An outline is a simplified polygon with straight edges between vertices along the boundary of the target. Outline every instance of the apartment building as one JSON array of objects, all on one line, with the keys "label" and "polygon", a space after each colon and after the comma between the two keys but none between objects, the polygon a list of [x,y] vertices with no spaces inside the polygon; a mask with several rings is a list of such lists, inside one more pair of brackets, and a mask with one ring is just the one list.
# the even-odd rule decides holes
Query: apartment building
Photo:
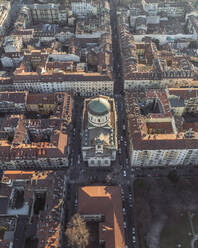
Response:
[{"label": "apartment building", "polygon": [[[95,43],[95,38],[91,37],[81,38],[77,37],[76,40],[76,44],[75,48],[70,42],[69,50],[76,49],[76,53],[54,52],[50,52],[38,50],[33,50],[22,53],[6,53],[6,57],[2,57],[2,61],[5,66],[13,66],[15,62],[23,60],[16,69],[11,79],[12,83],[8,85],[6,80],[2,78],[2,82],[0,86],[1,90],[27,90],[31,92],[44,92],[48,93],[52,92],[65,91],[70,92],[76,95],[89,96],[101,94],[108,95],[113,95],[114,83],[112,76],[112,55],[110,51],[111,50],[105,51],[102,46],[98,49],[99,45]],[[87,48],[86,56],[85,58],[81,51],[81,46],[88,42],[93,43],[94,47],[91,49]],[[109,39],[106,35],[101,37],[101,34],[97,40],[99,43],[104,44],[103,41],[106,42],[105,46],[110,49]],[[81,61],[85,59],[88,61],[83,62]]]},{"label": "apartment building", "polygon": [[7,28],[9,27],[11,18],[10,13],[11,5],[10,7],[10,2],[8,1],[1,1],[0,4],[0,35],[4,35]]},{"label": "apartment building", "polygon": [[44,94],[29,94],[26,92],[0,92],[0,112],[5,115],[1,120],[0,133],[0,154],[1,168],[13,170],[18,169],[41,169],[60,168],[68,166],[69,142],[68,129],[71,121],[72,107],[72,96],[66,93]]},{"label": "apartment building", "polygon": [[18,16],[15,22],[14,26],[16,30],[22,30],[27,28],[31,23],[30,15],[30,11],[28,7],[27,6],[23,6],[20,11]]},{"label": "apartment building", "polygon": [[197,89],[170,88],[166,90],[156,90],[134,91],[135,92],[127,91],[125,96],[130,145],[129,150],[132,166],[177,166],[198,165],[198,146],[197,137],[198,133],[197,126]]},{"label": "apartment building", "polygon": [[[93,244],[98,244],[102,247],[115,248],[115,247],[126,248],[125,244],[124,231],[124,220],[122,212],[122,207],[121,192],[119,186],[100,186],[87,186],[79,188],[78,195],[78,209],[77,211],[84,220],[88,222],[91,221],[93,226],[95,225],[99,235],[93,235]],[[98,237],[96,241],[94,237]]]},{"label": "apartment building", "polygon": [[186,27],[188,31],[190,34],[194,34],[197,39],[198,31],[198,17],[193,15],[189,15],[188,17],[187,15],[186,22]]},{"label": "apartment building", "polygon": [[169,80],[180,79],[182,82],[182,79],[193,79],[195,74],[193,66],[189,60],[186,55],[181,54],[177,54],[168,44],[165,49],[158,50],[155,44],[151,40],[147,39],[141,42],[135,42],[133,36],[126,27],[125,25],[121,25],[120,28],[121,50],[123,60],[122,60],[124,71],[124,88],[129,89],[135,87],[139,84],[140,85],[145,82],[144,86],[149,87],[157,87],[164,86],[164,81],[168,82]]},{"label": "apartment building", "polygon": [[67,19],[67,13],[65,7],[60,4],[49,3],[47,4],[36,4],[28,5],[30,12],[31,19],[33,24],[46,23],[50,23],[48,24],[55,23],[66,23]]},{"label": "apartment building", "polygon": [[91,2],[83,2],[75,1],[77,2],[72,1],[71,3],[71,7],[73,14],[77,15],[78,16],[83,16],[89,14],[97,14],[97,8],[93,6]]},{"label": "apartment building", "polygon": [[36,171],[4,171],[0,184],[0,192],[1,196],[0,201],[0,213],[1,235],[0,247],[5,248],[12,248],[10,247],[20,248],[25,247],[28,242],[29,246],[35,246],[40,248],[53,247],[61,247],[63,238],[64,226],[64,219],[65,213],[64,206],[65,190],[67,181],[63,171],[44,171],[40,172]]},{"label": "apartment building", "polygon": [[88,96],[96,96],[99,94],[110,96],[114,95],[113,94],[114,88],[114,82],[111,77],[94,73],[94,74],[88,73],[90,74],[80,73],[74,73],[69,75],[65,73],[60,74],[54,73],[52,74],[48,73],[40,75],[36,73],[19,73],[12,78],[8,77],[1,77],[0,80],[1,84],[0,85],[0,90],[2,91],[6,90],[11,91],[22,91],[27,90],[34,93],[48,93],[64,91],[69,92],[75,95]]}]

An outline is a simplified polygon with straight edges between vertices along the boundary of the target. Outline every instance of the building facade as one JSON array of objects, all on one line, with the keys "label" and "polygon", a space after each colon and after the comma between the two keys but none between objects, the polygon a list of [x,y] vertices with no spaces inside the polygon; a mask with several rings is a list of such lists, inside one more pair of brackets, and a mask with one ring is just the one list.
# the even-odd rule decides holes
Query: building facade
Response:
[{"label": "building facade", "polygon": [[198,135],[197,122],[197,89],[181,89],[155,90],[137,91],[132,93],[131,91],[127,92],[126,97],[126,106],[128,126],[129,138],[130,142],[129,151],[132,166],[146,166],[150,167],[157,166],[179,166],[198,165],[198,144],[197,139]]},{"label": "building facade", "polygon": [[35,72],[30,73],[18,73],[12,78],[1,78],[0,90],[2,91],[6,90],[13,91],[22,91],[27,90],[34,93],[48,93],[64,91],[69,92],[75,95],[88,96],[95,96],[101,94],[109,96],[113,96],[114,86],[114,82],[111,78],[107,76],[94,73],[95,74],[79,73],[68,74],[60,73],[61,74],[55,73],[51,73],[53,74],[47,73],[41,75]]},{"label": "building facade", "polygon": [[195,76],[195,72],[194,67],[188,58],[185,54],[179,54],[169,45],[167,43],[165,49],[159,50],[154,42],[150,39],[142,38],[142,42],[137,42],[134,37],[128,29],[126,25],[121,22],[120,27],[119,25],[120,30],[121,50],[123,68],[124,84],[124,89],[129,90],[133,88],[139,88],[143,87],[150,88],[155,88],[174,87],[174,80],[180,80],[177,86],[183,86],[183,81],[194,80]]},{"label": "building facade", "polygon": [[71,2],[71,8],[73,13],[78,16],[81,16],[89,14],[97,14],[97,8],[92,5],[91,2]]},{"label": "building facade", "polygon": [[[57,171],[48,170],[42,171],[22,171],[18,170],[14,171],[4,171],[0,183],[0,195],[1,193],[0,203],[1,207],[0,212],[0,223],[4,230],[1,238],[0,247],[2,248],[21,247],[21,248],[26,246],[26,240],[34,235],[34,237],[37,241],[37,247],[42,248],[53,246],[58,248],[62,246],[64,231],[65,206],[64,202],[66,190],[67,179],[63,170]],[[38,207],[38,201],[43,203]],[[35,221],[31,222],[33,218]],[[32,231],[27,231],[27,229]]]},{"label": "building facade", "polygon": [[122,205],[121,192],[119,186],[110,186],[104,185],[106,186],[87,186],[79,188],[78,195],[78,202],[79,202],[77,211],[80,215],[86,222],[90,221],[94,222],[98,224],[98,240],[99,246],[111,248],[119,247],[120,248],[126,248],[125,242],[124,229],[124,220],[122,210]]},{"label": "building facade", "polygon": [[7,28],[9,27],[11,18],[10,11],[11,7],[10,6],[10,2],[8,1],[1,1],[0,4],[0,35],[4,35]]},{"label": "building facade", "polygon": [[29,9],[30,9],[30,13],[33,24],[44,23],[52,23],[50,24],[57,23],[66,23],[67,19],[67,14],[66,10],[63,5],[57,4],[52,4],[48,3],[50,4],[36,4],[28,5]]},{"label": "building facade", "polygon": [[26,92],[1,92],[0,97],[0,113],[4,113],[5,117],[2,119],[2,123],[0,131],[0,155],[1,169],[8,169],[12,170],[21,169],[39,169],[62,168],[68,166],[69,142],[68,129],[71,121],[72,105],[72,98],[69,94],[60,92],[53,94],[29,94]]}]

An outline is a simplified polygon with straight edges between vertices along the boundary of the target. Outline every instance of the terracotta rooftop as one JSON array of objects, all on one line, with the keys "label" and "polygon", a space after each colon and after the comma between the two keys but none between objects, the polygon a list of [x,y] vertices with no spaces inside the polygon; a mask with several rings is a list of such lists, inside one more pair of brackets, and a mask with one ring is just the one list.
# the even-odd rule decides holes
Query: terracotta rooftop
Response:
[{"label": "terracotta rooftop", "polygon": [[181,88],[169,88],[169,93],[170,95],[174,95],[178,96],[182,99],[187,99],[189,98],[198,96],[198,89],[196,88],[191,88],[187,89]]},{"label": "terracotta rooftop", "polygon": [[[163,115],[157,114],[152,114],[149,116],[143,116],[140,111],[140,108],[137,103],[137,99],[140,98],[144,99],[144,92],[127,92],[125,97],[128,125],[129,136],[133,141],[133,148],[137,150],[149,150],[168,149],[194,149],[198,147],[198,139],[197,124],[188,122],[186,123],[181,120],[180,121],[174,115],[171,110],[167,94],[164,90],[158,90],[158,93],[156,94],[156,90],[148,90],[145,94],[147,96],[147,100],[155,95],[159,97],[160,95],[161,102],[165,111]],[[177,95],[186,100],[196,95],[196,89],[184,89],[171,89],[167,91],[171,95]],[[190,138],[186,136],[186,131],[189,131],[192,127],[193,137]],[[166,133],[158,133],[158,129],[163,129]],[[153,134],[150,129],[157,129]],[[164,126],[166,122],[168,125]],[[147,127],[145,129],[145,123]]]},{"label": "terracotta rooftop", "polygon": [[97,214],[103,214],[105,217],[105,222],[100,222],[99,227],[99,239],[105,241],[105,247],[110,248],[125,248],[124,231],[123,224],[122,205],[120,188],[116,186],[86,186],[80,188],[78,194],[79,205],[78,206],[78,213],[83,215],[84,214],[92,215]]},{"label": "terracotta rooftop", "polygon": [[44,73],[40,75],[36,72],[20,72],[18,73],[15,71],[13,79],[13,82],[17,82],[19,79],[20,83],[22,79],[24,80],[33,79],[33,78],[38,80],[41,82],[45,82],[54,81],[55,79],[61,82],[62,81],[69,81],[73,80],[82,81],[90,81],[94,80],[107,81],[105,80],[110,81],[112,80],[112,76],[107,74],[95,73],[75,72],[67,72],[63,73],[61,72],[55,73],[57,72],[49,73]]},{"label": "terracotta rooftop", "polygon": [[[14,160],[17,158],[24,160],[30,159],[47,158],[56,158],[67,157],[68,133],[68,126],[71,121],[72,113],[72,96],[64,92],[58,92],[60,93],[48,94],[30,94],[29,103],[36,104],[49,103],[55,104],[55,108],[53,113],[49,115],[47,119],[42,118],[37,120],[35,115],[33,120],[31,116],[27,118],[28,117],[24,115],[29,113],[27,110],[24,114],[18,114],[6,115],[2,122],[1,129],[7,132],[14,132],[13,139],[11,140],[7,140],[8,137],[4,137],[0,141],[0,161],[7,161],[10,159]],[[42,139],[46,137],[45,136],[46,130],[48,130],[49,140]],[[24,95],[28,97],[28,93],[21,93]],[[13,96],[12,91],[9,95]],[[24,110],[25,108],[26,100],[24,104]],[[41,132],[44,132],[44,135],[42,136]],[[5,93],[0,93],[1,96]],[[13,98],[14,101],[17,98]],[[17,92],[15,95],[17,96]],[[21,111],[20,109],[17,111]]]},{"label": "terracotta rooftop", "polygon": [[10,248],[11,241],[7,240],[0,240],[0,248]]},{"label": "terracotta rooftop", "polygon": [[36,104],[34,103],[39,104],[55,104],[55,95],[53,94],[28,94],[27,99],[27,104]]},{"label": "terracotta rooftop", "polygon": [[[57,172],[49,171],[44,171],[40,172],[32,171],[5,171],[2,180],[3,184],[1,185],[11,189],[10,185],[15,186],[16,183],[18,187],[19,186],[23,186],[24,190],[24,198],[30,207],[33,207],[33,192],[45,192],[46,196],[45,201],[45,206],[47,206],[44,211],[40,211],[39,216],[33,214],[33,218],[36,223],[36,236],[38,239],[38,248],[47,248],[58,247],[60,239],[61,233],[61,224],[62,222],[61,215],[63,200],[64,179],[64,175],[63,171],[55,171]],[[10,179],[14,184],[7,185]],[[8,194],[12,192],[10,191]]]},{"label": "terracotta rooftop", "polygon": [[26,100],[27,92],[0,92],[0,102],[3,101],[18,103],[24,103],[25,105]]},{"label": "terracotta rooftop", "polygon": [[[155,80],[165,78],[194,78],[194,71],[193,67],[191,63],[185,55],[179,55],[173,50],[168,51],[162,50],[158,50],[154,43],[145,39],[144,42],[134,42],[134,37],[129,31],[127,25],[120,24],[120,35],[121,43],[122,57],[124,72],[124,79],[126,80],[151,79]],[[141,55],[141,60],[139,55]]]}]

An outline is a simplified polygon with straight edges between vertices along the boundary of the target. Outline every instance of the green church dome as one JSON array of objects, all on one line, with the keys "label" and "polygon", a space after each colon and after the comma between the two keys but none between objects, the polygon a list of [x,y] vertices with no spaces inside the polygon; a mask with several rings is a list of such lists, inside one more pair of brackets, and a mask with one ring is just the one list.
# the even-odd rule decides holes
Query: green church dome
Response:
[{"label": "green church dome", "polygon": [[97,115],[99,116],[107,114],[110,110],[110,105],[108,101],[106,99],[98,97],[99,98],[96,98],[90,101],[88,105],[88,111],[92,114],[97,116]]}]

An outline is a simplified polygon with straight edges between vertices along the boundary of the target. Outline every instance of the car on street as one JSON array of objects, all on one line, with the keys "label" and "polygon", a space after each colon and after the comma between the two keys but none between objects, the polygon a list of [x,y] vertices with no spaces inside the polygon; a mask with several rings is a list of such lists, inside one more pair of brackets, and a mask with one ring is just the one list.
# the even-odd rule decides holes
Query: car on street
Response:
[{"label": "car on street", "polygon": [[124,228],[126,228],[126,222],[125,221],[123,222]]},{"label": "car on street", "polygon": [[121,193],[125,194],[124,193],[124,191],[122,187],[121,188]]},{"label": "car on street", "polygon": [[123,210],[123,214],[126,214],[126,211],[124,207]]},{"label": "car on street", "polygon": [[124,203],[125,198],[123,193],[121,196],[123,203]]},{"label": "car on street", "polygon": [[123,171],[123,176],[126,177],[126,170]]},{"label": "car on street", "polygon": [[71,190],[68,189],[67,194],[67,200],[70,200],[71,198]]},{"label": "car on street", "polygon": [[75,203],[74,206],[76,210],[78,206],[78,201],[79,200],[75,199]]}]

